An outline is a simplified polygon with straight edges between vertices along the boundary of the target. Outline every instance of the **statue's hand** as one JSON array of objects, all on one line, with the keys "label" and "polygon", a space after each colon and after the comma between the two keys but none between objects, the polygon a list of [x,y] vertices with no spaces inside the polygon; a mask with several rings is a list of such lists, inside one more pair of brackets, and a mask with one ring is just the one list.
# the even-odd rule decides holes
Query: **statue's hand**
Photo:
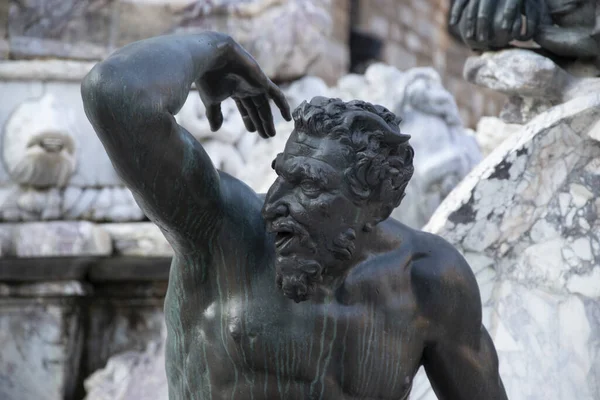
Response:
[{"label": "statue's hand", "polygon": [[[520,40],[528,40],[532,38],[540,18],[539,3],[545,0],[456,0],[452,6],[449,21],[451,27],[457,27],[463,40],[473,49],[485,50],[502,48],[508,46],[509,42],[515,39]],[[526,16],[526,32],[522,34],[523,23],[522,14]]]},{"label": "statue's hand", "polygon": [[243,119],[246,129],[251,132],[257,131],[261,137],[266,138],[274,136],[275,132],[273,117],[268,99],[272,99],[280,111],[284,119],[291,121],[290,109],[284,94],[265,74],[253,57],[236,42],[230,38],[219,56],[218,67],[211,70],[195,81],[202,101],[205,105],[207,118],[213,131],[219,130],[223,122],[223,116],[221,110],[221,102],[229,97],[233,98]]}]

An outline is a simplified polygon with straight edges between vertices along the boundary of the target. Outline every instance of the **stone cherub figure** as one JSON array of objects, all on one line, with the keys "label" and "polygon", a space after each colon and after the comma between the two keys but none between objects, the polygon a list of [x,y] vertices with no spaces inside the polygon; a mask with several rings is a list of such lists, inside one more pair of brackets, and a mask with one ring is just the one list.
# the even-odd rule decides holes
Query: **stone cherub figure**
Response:
[{"label": "stone cherub figure", "polygon": [[600,33],[597,25],[599,6],[599,0],[453,0],[450,15],[450,29],[474,50],[496,50],[508,47],[513,40],[524,41],[534,40],[541,48],[542,52],[555,59],[570,59],[593,60],[597,62],[600,55]]},{"label": "stone cherub figure", "polygon": [[214,131],[221,126],[220,102],[231,96],[236,102],[248,130],[267,138],[275,134],[269,99],[273,100],[288,121],[292,116],[282,93],[265,75],[257,63],[238,43],[222,33],[155,37],[125,46],[94,67],[81,84],[85,111],[115,167],[149,218],[161,228],[174,250],[165,309],[167,326],[166,365],[170,399],[406,399],[417,370],[423,365],[440,400],[507,399],[499,374],[496,350],[482,323],[480,293],[470,266],[452,246],[439,237],[409,228],[388,217],[401,200],[412,173],[413,151],[394,114],[383,107],[360,101],[347,101],[318,97],[294,110],[295,128],[284,150],[271,164],[279,175],[264,198],[239,180],[215,169],[200,143],[178,124],[173,117],[183,105],[192,83],[196,85]]}]

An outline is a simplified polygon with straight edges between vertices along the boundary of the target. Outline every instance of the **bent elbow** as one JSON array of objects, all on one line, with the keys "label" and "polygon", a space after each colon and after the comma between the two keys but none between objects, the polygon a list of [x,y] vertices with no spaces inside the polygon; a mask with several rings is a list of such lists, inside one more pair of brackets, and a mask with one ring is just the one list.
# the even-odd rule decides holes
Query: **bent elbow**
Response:
[{"label": "bent elbow", "polygon": [[94,105],[98,101],[96,99],[104,94],[110,83],[109,71],[107,71],[108,68],[102,63],[98,63],[91,69],[83,79],[81,85],[81,93],[84,105],[87,107]]},{"label": "bent elbow", "polygon": [[[146,98],[145,93],[131,73],[113,62],[104,61],[96,65],[83,79],[81,85],[81,94],[85,113],[98,135],[106,135],[111,132],[105,132],[107,126],[125,126],[131,124],[132,115],[142,114]],[[132,107],[135,103],[137,113],[133,113]],[[114,128],[109,130],[115,132]]]},{"label": "bent elbow", "polygon": [[126,83],[125,74],[118,68],[104,62],[96,65],[84,78],[81,84],[81,93],[85,115],[109,154],[118,154],[128,149],[127,143],[131,143],[130,136],[136,131],[128,101],[128,92],[130,88]]},{"label": "bent elbow", "polygon": [[105,61],[97,64],[93,67],[83,79],[81,85],[81,93],[84,106],[88,109],[94,109],[109,104],[116,106],[120,101],[124,101],[125,96],[134,89],[134,81],[130,78],[130,74],[123,68],[113,62]]},{"label": "bent elbow", "polygon": [[114,107],[113,103],[118,95],[118,88],[115,81],[115,71],[109,66],[103,63],[98,63],[83,79],[81,85],[81,93],[84,109],[87,116],[94,126],[101,118],[103,109]]}]

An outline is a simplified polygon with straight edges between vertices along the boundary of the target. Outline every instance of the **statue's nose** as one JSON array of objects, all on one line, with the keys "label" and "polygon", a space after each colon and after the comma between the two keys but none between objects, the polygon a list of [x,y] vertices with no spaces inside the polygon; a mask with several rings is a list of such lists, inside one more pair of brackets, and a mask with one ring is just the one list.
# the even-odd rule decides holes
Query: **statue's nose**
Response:
[{"label": "statue's nose", "polygon": [[282,217],[286,217],[288,214],[288,207],[280,201],[273,203],[265,204],[263,212],[263,217],[267,219],[274,219]]}]

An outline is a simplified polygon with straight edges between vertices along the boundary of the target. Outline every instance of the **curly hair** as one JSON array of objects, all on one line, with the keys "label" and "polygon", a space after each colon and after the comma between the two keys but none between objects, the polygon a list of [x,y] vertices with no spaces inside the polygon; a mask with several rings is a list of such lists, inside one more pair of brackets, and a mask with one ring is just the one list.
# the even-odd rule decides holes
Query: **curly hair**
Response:
[{"label": "curly hair", "polygon": [[344,151],[351,164],[343,173],[349,186],[353,202],[359,206],[371,202],[379,202],[385,205],[387,215],[381,215],[384,219],[388,217],[392,210],[398,206],[404,196],[404,191],[414,172],[413,163],[414,152],[408,141],[410,136],[401,133],[398,125],[402,120],[385,107],[358,100],[346,102],[336,98],[314,97],[309,104],[305,101],[294,110],[293,115],[296,131],[313,137],[335,139],[347,146]]}]

